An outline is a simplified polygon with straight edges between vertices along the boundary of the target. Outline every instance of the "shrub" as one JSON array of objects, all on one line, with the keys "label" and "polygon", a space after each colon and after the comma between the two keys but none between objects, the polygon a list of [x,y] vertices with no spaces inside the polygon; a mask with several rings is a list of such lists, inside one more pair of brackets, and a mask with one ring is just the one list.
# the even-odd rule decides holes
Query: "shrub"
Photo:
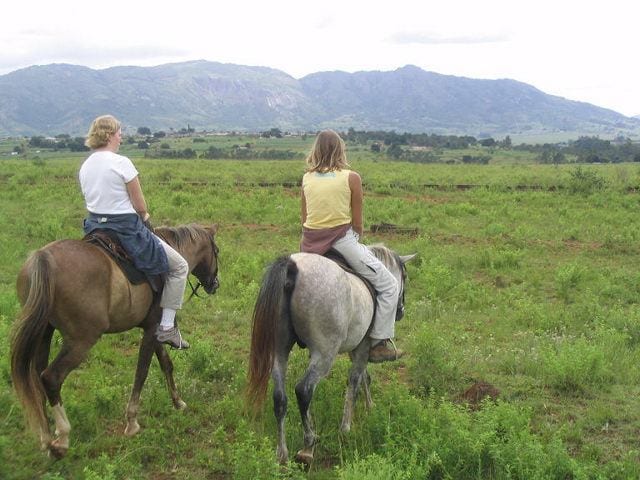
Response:
[{"label": "shrub", "polygon": [[556,271],[555,278],[556,288],[556,292],[559,298],[563,300],[566,304],[572,302],[572,293],[575,289],[583,276],[583,269],[576,263],[560,266]]},{"label": "shrub", "polygon": [[438,335],[431,326],[424,326],[418,334],[414,337],[412,350],[414,353],[409,363],[409,374],[414,388],[418,394],[426,396],[433,392],[441,394],[450,389],[461,376],[458,368],[459,362],[451,355],[452,351],[444,338]]},{"label": "shrub", "polygon": [[613,380],[611,365],[607,361],[602,348],[582,337],[574,340],[562,338],[554,348],[549,348],[542,352],[543,375],[547,385],[562,393],[580,394],[585,392],[591,387],[607,385]]},{"label": "shrub", "polygon": [[582,194],[587,195],[602,190],[606,187],[607,183],[605,179],[592,170],[584,170],[579,165],[576,169],[570,172],[570,178],[568,184],[569,191],[574,194]]}]

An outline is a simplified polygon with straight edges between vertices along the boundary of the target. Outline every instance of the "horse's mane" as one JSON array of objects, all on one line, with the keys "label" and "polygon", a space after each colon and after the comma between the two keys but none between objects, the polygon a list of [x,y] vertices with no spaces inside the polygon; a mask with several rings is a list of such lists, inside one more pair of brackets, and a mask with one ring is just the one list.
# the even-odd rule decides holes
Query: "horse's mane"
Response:
[{"label": "horse's mane", "polygon": [[384,265],[389,266],[395,265],[402,268],[402,262],[399,255],[395,252],[385,246],[381,244],[368,245],[369,250],[373,253],[375,257],[379,259]]},{"label": "horse's mane", "polygon": [[189,224],[187,225],[172,227],[167,227],[165,226],[156,228],[155,233],[164,240],[175,248],[179,250],[184,247],[187,242],[195,242],[199,240],[211,240],[211,236],[205,228],[197,224]]}]

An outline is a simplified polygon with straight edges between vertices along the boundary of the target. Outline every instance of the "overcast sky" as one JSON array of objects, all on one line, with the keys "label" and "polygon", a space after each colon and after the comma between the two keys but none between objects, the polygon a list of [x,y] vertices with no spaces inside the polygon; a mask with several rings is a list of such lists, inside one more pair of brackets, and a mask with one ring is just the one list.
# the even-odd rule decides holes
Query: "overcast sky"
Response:
[{"label": "overcast sky", "polygon": [[487,79],[508,78],[525,82],[547,93],[608,108],[626,115],[640,115],[640,67],[638,59],[640,4],[639,0],[385,0],[322,0],[318,1],[292,0],[152,1],[143,0],[71,1],[9,0],[3,4],[0,31],[0,75],[31,65],[67,63],[99,68],[121,65],[147,66],[198,59],[280,69],[296,78],[318,71],[394,70],[408,64],[442,74]]}]

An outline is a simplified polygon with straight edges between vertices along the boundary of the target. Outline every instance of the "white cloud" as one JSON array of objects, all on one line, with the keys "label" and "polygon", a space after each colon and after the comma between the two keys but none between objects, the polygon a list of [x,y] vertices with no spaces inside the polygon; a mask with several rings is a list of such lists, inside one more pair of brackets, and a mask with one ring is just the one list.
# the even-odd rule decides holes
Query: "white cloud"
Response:
[{"label": "white cloud", "polygon": [[452,44],[477,44],[505,42],[509,40],[509,36],[502,34],[478,34],[455,36],[445,36],[429,33],[398,32],[389,37],[390,43],[407,44],[425,44],[429,45]]},{"label": "white cloud", "polygon": [[640,2],[617,0],[586,2],[579,0],[483,0],[449,0],[445,2],[427,2],[423,0],[396,0],[392,3],[375,0],[330,0],[308,5],[292,0],[213,2],[202,0],[184,0],[172,5],[150,0],[111,0],[107,3],[89,3],[78,0],[48,2],[22,0],[3,4],[3,24],[0,30],[0,74],[31,65],[59,62],[75,63],[95,68],[126,64],[145,65],[200,59],[240,64],[269,66],[298,77],[317,71],[336,70],[392,70],[409,63],[438,73],[476,78],[510,78],[531,84],[546,92],[610,108],[629,115],[640,114],[640,89],[636,88],[639,77],[635,61],[637,19],[640,15]]}]

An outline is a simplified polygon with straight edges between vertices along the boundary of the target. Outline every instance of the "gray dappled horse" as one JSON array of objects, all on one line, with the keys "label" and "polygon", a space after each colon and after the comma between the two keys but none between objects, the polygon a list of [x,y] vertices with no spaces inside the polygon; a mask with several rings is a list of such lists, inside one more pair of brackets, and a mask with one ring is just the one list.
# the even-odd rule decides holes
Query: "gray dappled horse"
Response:
[{"label": "gray dappled horse", "polygon": [[[287,408],[285,381],[288,358],[295,342],[309,349],[310,360],[306,372],[295,388],[296,395],[304,430],[304,447],[296,454],[296,460],[309,465],[313,458],[313,449],[316,439],[309,411],[313,393],[319,381],[328,374],[338,353],[349,352],[352,362],[345,399],[341,430],[349,432],[355,399],[361,383],[365,391],[367,406],[371,404],[366,370],[371,342],[367,334],[370,327],[374,311],[374,302],[369,291],[361,279],[347,272],[331,260],[316,254],[298,253],[278,259],[271,265],[265,274],[254,310],[247,396],[254,408],[259,408],[264,402],[270,374],[274,382],[273,400],[278,429],[277,459],[284,464],[288,459],[284,422]],[[386,247],[371,245],[370,250],[383,262],[398,281],[399,291],[397,320],[404,314],[404,282],[406,275],[404,264],[415,256],[400,256]]]},{"label": "gray dappled horse", "polygon": [[[173,365],[164,346],[155,340],[155,330],[159,320],[160,310],[149,284],[132,285],[109,255],[96,245],[81,240],[60,240],[51,243],[33,253],[22,267],[17,280],[17,293],[22,306],[11,345],[11,375],[16,392],[30,425],[39,435],[42,447],[58,458],[65,455],[69,446],[70,425],[59,393],[66,376],[83,361],[92,347],[104,333],[119,333],[136,327],[143,328],[133,389],[126,410],[127,425],[124,433],[129,436],[135,435],[140,429],[137,418],[141,390],[146,379],[154,351],[166,379],[174,408],[181,409],[187,407],[178,394],[173,377]],[[213,239],[218,226],[188,225],[174,228],[156,228],[155,232],[182,255],[188,263],[190,272],[195,275],[207,293],[212,294],[218,287],[218,248]],[[61,333],[62,345],[55,359],[48,364],[51,341],[55,328]],[[51,407],[55,423],[55,438],[51,436],[45,405],[45,395]]]}]

